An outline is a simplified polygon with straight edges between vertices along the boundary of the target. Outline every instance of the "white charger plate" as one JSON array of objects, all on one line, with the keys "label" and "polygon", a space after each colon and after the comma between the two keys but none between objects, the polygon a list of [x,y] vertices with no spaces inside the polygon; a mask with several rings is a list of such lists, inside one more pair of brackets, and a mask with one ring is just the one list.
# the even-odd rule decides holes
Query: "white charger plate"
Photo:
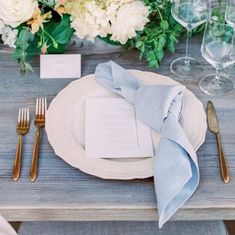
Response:
[{"label": "white charger plate", "polygon": [[[85,99],[88,97],[116,97],[116,95],[108,91],[96,82],[94,75],[89,75],[71,83],[56,96],[52,102],[47,112],[46,121],[46,130],[49,141],[57,155],[70,165],[81,170],[86,173],[106,179],[120,179],[124,180],[142,178],[147,178],[153,176],[153,157],[140,158],[118,159],[89,159],[85,157],[85,151],[84,147],[85,137]],[[186,89],[184,92],[184,107],[180,121],[184,130],[195,150],[197,150],[205,140],[206,130],[207,130],[206,115],[202,104],[195,96],[192,92]],[[147,85],[171,85],[178,84],[177,82],[168,77],[153,73],[134,70],[130,70],[141,83]],[[154,147],[157,147],[160,138],[158,133],[151,130]]]}]

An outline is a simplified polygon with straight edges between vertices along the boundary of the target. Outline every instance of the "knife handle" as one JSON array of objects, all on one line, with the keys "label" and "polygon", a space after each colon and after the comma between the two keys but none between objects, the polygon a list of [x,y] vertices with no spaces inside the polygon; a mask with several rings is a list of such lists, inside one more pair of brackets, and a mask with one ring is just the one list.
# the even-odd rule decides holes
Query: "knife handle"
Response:
[{"label": "knife handle", "polygon": [[216,138],[217,142],[218,150],[220,165],[221,176],[224,182],[224,183],[228,183],[230,180],[229,172],[228,167],[224,154],[221,141],[220,134],[218,133],[216,133]]}]

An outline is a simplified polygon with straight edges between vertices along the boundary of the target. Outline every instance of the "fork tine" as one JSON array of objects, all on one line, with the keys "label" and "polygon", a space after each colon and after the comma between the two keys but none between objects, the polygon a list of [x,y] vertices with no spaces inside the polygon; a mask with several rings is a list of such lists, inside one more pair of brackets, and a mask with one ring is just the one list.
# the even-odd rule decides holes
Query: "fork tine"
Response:
[{"label": "fork tine", "polygon": [[47,100],[45,96],[44,98],[44,114],[46,114],[47,108]]},{"label": "fork tine", "polygon": [[44,113],[44,98],[41,98],[41,119],[43,117]]},{"label": "fork tine", "polygon": [[24,109],[22,107],[21,112],[20,125],[22,128],[24,124]]},{"label": "fork tine", "polygon": [[25,128],[27,125],[27,108],[25,108],[25,112],[24,123]]},{"label": "fork tine", "polygon": [[42,98],[39,98],[39,113],[41,119],[42,111]]},{"label": "fork tine", "polygon": [[27,108],[25,108],[24,119],[24,127],[27,127]]},{"label": "fork tine", "polygon": [[21,109],[19,109],[18,116],[18,124],[17,122],[18,126],[20,124],[21,116]]},{"label": "fork tine", "polygon": [[46,115],[47,107],[47,98],[45,96],[44,101],[45,109],[45,113]]},{"label": "fork tine", "polygon": [[21,127],[24,127],[25,125],[25,108],[22,109],[22,114]]},{"label": "fork tine", "polygon": [[35,114],[38,115],[39,113],[39,99],[37,97],[36,101],[36,105]]},{"label": "fork tine", "polygon": [[27,113],[26,117],[27,115],[26,120],[26,126],[29,127],[29,108],[27,108]]}]

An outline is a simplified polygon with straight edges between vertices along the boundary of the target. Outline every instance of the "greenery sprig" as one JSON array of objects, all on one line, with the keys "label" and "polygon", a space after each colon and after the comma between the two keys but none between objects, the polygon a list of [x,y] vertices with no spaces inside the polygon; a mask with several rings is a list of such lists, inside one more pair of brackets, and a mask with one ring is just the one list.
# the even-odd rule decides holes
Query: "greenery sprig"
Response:
[{"label": "greenery sprig", "polygon": [[145,58],[147,61],[150,67],[159,68],[160,63],[164,56],[164,52],[166,49],[171,52],[174,52],[177,43],[179,38],[183,34],[184,30],[183,27],[174,20],[171,15],[171,2],[168,0],[162,0],[158,1],[154,0],[144,0],[145,4],[150,7],[150,18],[149,16],[150,21],[145,27],[143,31],[137,33],[137,37],[130,40],[129,39],[128,46],[132,47],[136,47],[140,52],[139,59]]},{"label": "greenery sprig", "polygon": [[35,55],[41,54],[44,47],[47,53],[64,53],[65,47],[69,42],[74,32],[71,26],[70,15],[64,14],[62,16],[60,15],[47,5],[45,5],[44,1],[41,1],[41,5],[40,8],[42,13],[52,11],[52,16],[49,20],[44,22],[42,26],[40,27],[39,31],[34,34],[30,29],[27,24],[21,25],[18,29],[19,32],[17,37],[16,44],[15,42],[16,47],[13,54],[13,58],[18,61],[21,67],[21,73],[24,74],[29,70],[34,70],[28,62],[27,62],[29,58]]},{"label": "greenery sprig", "polygon": [[[139,59],[145,58],[147,61],[149,66],[155,68],[159,68],[160,63],[164,56],[166,50],[173,53],[179,40],[186,32],[184,28],[177,22],[173,18],[171,14],[171,7],[172,3],[168,0],[144,0],[145,4],[150,7],[150,15],[149,17],[150,21],[145,27],[143,31],[137,33],[136,37],[128,41],[127,47],[132,48],[137,48],[140,52]],[[194,33],[201,33],[204,28],[204,24],[194,31]]]}]

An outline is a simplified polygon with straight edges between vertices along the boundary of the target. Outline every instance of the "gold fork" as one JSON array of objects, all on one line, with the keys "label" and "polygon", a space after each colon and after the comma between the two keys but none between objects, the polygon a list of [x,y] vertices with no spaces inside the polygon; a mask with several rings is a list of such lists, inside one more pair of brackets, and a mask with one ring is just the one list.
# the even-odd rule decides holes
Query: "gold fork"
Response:
[{"label": "gold fork", "polygon": [[29,130],[30,125],[29,118],[29,108],[22,108],[20,109],[19,109],[17,125],[17,131],[16,129],[18,136],[18,142],[15,159],[14,161],[13,172],[12,177],[14,181],[17,181],[19,179],[21,171],[21,165],[22,151],[23,135],[27,134]]},{"label": "gold fork", "polygon": [[36,106],[35,115],[34,124],[37,129],[36,133],[35,138],[33,153],[31,164],[30,173],[30,179],[33,183],[36,180],[37,176],[38,166],[39,154],[39,150],[41,133],[41,129],[45,127],[45,122],[47,107],[47,100],[44,96],[43,98],[37,98],[36,102]]}]

